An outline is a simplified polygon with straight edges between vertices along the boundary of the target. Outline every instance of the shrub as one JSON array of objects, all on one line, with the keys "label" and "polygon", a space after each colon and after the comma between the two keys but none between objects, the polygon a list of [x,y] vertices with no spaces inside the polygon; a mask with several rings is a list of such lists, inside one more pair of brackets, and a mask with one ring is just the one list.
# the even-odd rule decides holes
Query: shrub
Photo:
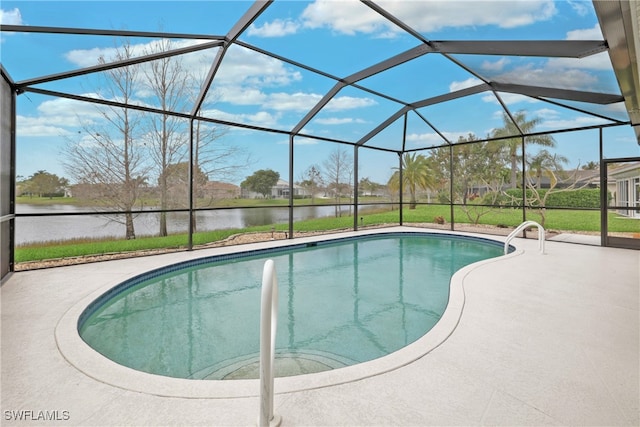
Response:
[{"label": "shrub", "polygon": [[[554,190],[547,198],[546,203],[546,207],[561,207],[584,208],[600,208],[600,189],[596,188],[586,188],[584,189],[562,191]],[[513,199],[504,203],[509,206],[522,206],[522,189],[509,189],[504,192],[511,197],[506,199]],[[529,205],[533,207],[539,207],[538,201],[534,194],[533,190],[527,188],[526,197]],[[545,189],[538,190],[541,199],[549,190]],[[609,193],[608,198],[612,197]]]}]

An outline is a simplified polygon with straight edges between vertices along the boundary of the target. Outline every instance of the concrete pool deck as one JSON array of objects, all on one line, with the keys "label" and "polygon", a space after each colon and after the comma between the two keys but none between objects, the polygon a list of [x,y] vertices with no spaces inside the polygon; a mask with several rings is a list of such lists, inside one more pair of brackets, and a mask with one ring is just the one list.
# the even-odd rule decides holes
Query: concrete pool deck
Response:
[{"label": "concrete pool deck", "polygon": [[[463,299],[456,316],[447,320],[449,330],[438,347],[426,342],[411,348],[422,357],[391,366],[387,372],[335,385],[323,384],[316,375],[276,379],[275,413],[283,417],[283,426],[310,425],[640,425],[640,252],[547,241],[545,256],[539,254],[536,240],[515,239],[516,253],[493,262],[482,263],[458,275]],[[236,386],[241,392],[210,397],[196,397],[190,389],[182,395],[169,385],[170,398],[145,387],[144,378],[104,378],[79,370],[75,354],[63,356],[58,345],[68,332],[61,332],[61,325],[83,300],[134,275],[163,265],[214,254],[263,247],[271,243],[202,250],[15,273],[1,288],[1,425],[255,425],[259,408],[257,380],[246,380]],[[418,231],[414,228],[394,227],[381,231]],[[86,347],[77,349],[81,356],[93,351]],[[303,383],[302,387],[290,387],[292,382]],[[341,233],[338,237],[363,233]],[[504,237],[488,237],[503,242]],[[38,418],[54,417],[50,422]]]}]

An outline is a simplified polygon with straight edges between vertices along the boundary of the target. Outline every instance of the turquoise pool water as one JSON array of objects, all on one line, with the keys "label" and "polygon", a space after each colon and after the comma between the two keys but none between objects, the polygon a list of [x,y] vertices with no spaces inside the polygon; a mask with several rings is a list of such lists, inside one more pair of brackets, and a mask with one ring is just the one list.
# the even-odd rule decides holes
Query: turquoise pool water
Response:
[{"label": "turquoise pool water", "polygon": [[263,265],[267,258],[275,261],[279,285],[279,312],[276,348],[276,376],[284,376],[333,369],[374,359],[398,350],[422,336],[438,322],[447,305],[450,277],[465,265],[502,254],[502,244],[483,239],[420,233],[389,233],[310,244],[195,260],[143,274],[119,285],[92,303],[81,316],[78,327],[82,339],[97,351],[119,364],[145,372],[172,377],[202,379],[258,378],[260,291]]}]

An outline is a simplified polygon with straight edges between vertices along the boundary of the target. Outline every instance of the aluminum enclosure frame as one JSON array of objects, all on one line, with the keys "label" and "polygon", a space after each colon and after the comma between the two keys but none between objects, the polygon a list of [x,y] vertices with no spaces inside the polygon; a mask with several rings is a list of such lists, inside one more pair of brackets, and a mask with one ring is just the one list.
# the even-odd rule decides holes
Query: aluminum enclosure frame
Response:
[{"label": "aluminum enclosure frame", "polygon": [[[289,136],[289,210],[293,210],[293,184],[294,140],[300,137],[353,146],[357,172],[358,150],[364,148],[393,152],[401,156],[408,151],[404,143],[396,150],[370,146],[366,144],[387,127],[404,116],[406,130],[406,113],[413,112],[442,138],[441,146],[453,146],[442,130],[433,125],[418,109],[489,91],[496,97],[504,113],[513,120],[513,113],[502,100],[498,92],[518,94],[551,104],[575,110],[611,122],[605,125],[563,129],[554,132],[563,132],[615,126],[633,126],[640,143],[640,80],[638,76],[638,17],[640,2],[619,0],[615,1],[595,0],[593,4],[604,35],[604,40],[525,40],[521,41],[489,40],[428,40],[420,33],[373,1],[361,1],[365,5],[415,38],[417,43],[415,47],[347,76],[337,76],[256,47],[238,39],[261,14],[272,4],[273,0],[255,2],[231,28],[226,35],[193,34],[15,25],[0,25],[0,31],[9,32],[151,38],[198,39],[204,42],[193,46],[145,56],[14,82],[8,79],[15,96],[28,92],[156,113],[176,116],[190,120],[192,130],[194,120],[285,135]],[[289,131],[243,124],[204,117],[199,114],[203,101],[216,77],[227,50],[232,45],[241,46],[304,69],[335,81],[334,85]],[[219,49],[190,112],[184,113],[85,97],[36,87],[41,84],[99,72],[211,48]],[[548,57],[553,58],[584,58],[608,50],[622,94],[588,92],[562,88],[525,85],[486,79],[451,54]],[[420,100],[403,100],[362,85],[363,80],[424,55],[440,55],[473,75],[483,83],[472,87]],[[303,133],[303,128],[343,89],[349,87],[358,89],[402,105],[399,109],[357,141],[321,137]],[[630,120],[626,121],[564,105],[562,100],[603,105],[624,101]],[[534,135],[523,132],[513,121],[518,133],[504,138],[521,137],[524,145],[525,138]],[[191,197],[188,211],[193,215],[195,208]],[[194,142],[192,135],[189,142],[191,160]],[[293,223],[290,215],[290,238],[293,238]],[[358,228],[357,209],[354,218],[354,229]],[[193,195],[193,180],[189,178],[190,194]],[[189,250],[192,246],[191,237],[193,230],[190,225]],[[189,170],[193,176],[193,160]],[[2,194],[3,198],[16,196]]]}]

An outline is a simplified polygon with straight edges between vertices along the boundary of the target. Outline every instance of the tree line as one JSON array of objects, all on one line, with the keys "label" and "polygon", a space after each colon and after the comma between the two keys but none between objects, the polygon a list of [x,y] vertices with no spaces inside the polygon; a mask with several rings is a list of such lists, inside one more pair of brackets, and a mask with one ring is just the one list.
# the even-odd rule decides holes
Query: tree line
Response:
[{"label": "tree line", "polygon": [[[495,130],[483,140],[472,134],[460,138],[453,145],[429,150],[428,154],[406,153],[402,159],[402,175],[397,167],[387,186],[398,192],[401,185],[410,196],[409,209],[416,209],[418,190],[435,192],[438,202],[448,204],[453,203],[459,205],[470,221],[475,224],[496,206],[522,206],[522,196],[526,197],[526,205],[538,209],[543,227],[546,216],[546,206],[550,197],[557,199],[557,193],[574,191],[589,186],[588,182],[581,182],[577,176],[579,165],[572,171],[564,170],[569,162],[568,158],[547,149],[556,147],[556,142],[551,135],[535,135],[526,137],[526,146],[545,147],[526,154],[524,161],[526,171],[522,171],[523,158],[521,153],[522,137],[507,137],[518,134],[518,129],[529,134],[540,122],[539,118],[528,119],[524,112],[516,112],[513,122],[505,113],[503,117],[504,126]],[[582,166],[582,170],[594,170],[600,166],[592,161]],[[518,193],[508,190],[522,188],[523,184],[527,191]]]},{"label": "tree line", "polygon": [[44,170],[39,170],[27,178],[17,177],[18,195],[32,197],[41,197],[50,198],[64,196],[69,186],[69,180]]}]

